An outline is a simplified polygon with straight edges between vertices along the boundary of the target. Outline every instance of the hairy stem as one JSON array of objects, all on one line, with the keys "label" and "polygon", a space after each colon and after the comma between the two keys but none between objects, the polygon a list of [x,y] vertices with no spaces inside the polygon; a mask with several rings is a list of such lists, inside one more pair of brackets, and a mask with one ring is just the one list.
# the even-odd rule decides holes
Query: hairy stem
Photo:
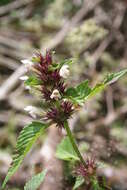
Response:
[{"label": "hairy stem", "polygon": [[70,129],[67,121],[65,122],[64,123],[64,127],[66,130],[67,134],[74,149],[77,155],[84,166],[86,166],[86,164],[79,150],[74,138]]}]

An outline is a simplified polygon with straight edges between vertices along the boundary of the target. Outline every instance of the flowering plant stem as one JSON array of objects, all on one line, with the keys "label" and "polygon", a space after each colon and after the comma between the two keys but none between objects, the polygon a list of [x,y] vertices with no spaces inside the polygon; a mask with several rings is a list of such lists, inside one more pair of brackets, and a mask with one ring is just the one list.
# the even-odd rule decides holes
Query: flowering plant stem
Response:
[{"label": "flowering plant stem", "polygon": [[86,166],[86,164],[79,150],[74,138],[72,133],[70,129],[67,121],[64,122],[64,127],[66,131],[72,145],[77,155],[84,166]]}]

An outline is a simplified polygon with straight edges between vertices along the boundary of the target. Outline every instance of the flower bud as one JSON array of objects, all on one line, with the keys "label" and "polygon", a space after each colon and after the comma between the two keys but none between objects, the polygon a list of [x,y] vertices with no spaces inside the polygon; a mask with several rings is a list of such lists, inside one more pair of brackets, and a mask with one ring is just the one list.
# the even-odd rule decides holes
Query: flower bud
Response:
[{"label": "flower bud", "polygon": [[35,120],[37,111],[36,107],[34,107],[30,105],[28,106],[27,106],[23,109],[26,111],[27,111]]},{"label": "flower bud", "polygon": [[53,90],[53,91],[50,97],[52,99],[56,99],[57,101],[60,97],[61,99],[61,96],[58,90],[57,89]]},{"label": "flower bud", "polygon": [[59,73],[61,77],[65,78],[65,79],[69,77],[70,73],[69,66],[67,65],[63,65],[61,68]]}]

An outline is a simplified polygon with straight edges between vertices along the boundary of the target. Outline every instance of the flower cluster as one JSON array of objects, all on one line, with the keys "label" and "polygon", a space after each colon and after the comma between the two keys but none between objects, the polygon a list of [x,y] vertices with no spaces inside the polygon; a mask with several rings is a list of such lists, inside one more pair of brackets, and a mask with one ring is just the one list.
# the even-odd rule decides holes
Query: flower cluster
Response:
[{"label": "flower cluster", "polygon": [[[40,53],[36,54],[36,56],[34,60],[38,62],[34,65],[35,71],[38,77],[42,82],[41,91],[43,95],[43,98],[47,101],[51,101],[51,99],[57,99],[61,98],[61,95],[63,95],[65,90],[65,85],[63,80],[61,76],[60,75],[60,71],[58,69],[52,70],[50,69],[53,63],[52,58],[52,57],[51,53],[47,51],[45,57]],[[55,95],[56,93],[56,97]]]},{"label": "flower cluster", "polygon": [[[70,101],[66,100],[64,100],[64,96],[66,89],[65,79],[69,76],[70,72],[69,70],[69,66],[66,64],[60,66],[60,65],[53,62],[52,56],[51,52],[47,51],[46,50],[46,55],[44,56],[40,53],[36,53],[32,59],[28,61],[28,66],[33,68],[31,69],[34,73],[34,74],[40,82],[40,89],[43,99],[49,104],[48,109],[45,116],[46,120],[48,120],[60,127],[63,127],[64,122],[73,114],[74,108],[73,110],[73,105]],[[26,76],[24,76],[19,79],[23,80],[27,80],[29,78]],[[26,67],[27,64],[27,60],[22,60]],[[33,116],[33,110],[31,111],[30,109],[29,113],[30,113],[32,112],[31,116],[32,114]],[[29,109],[25,109],[26,111]]]},{"label": "flower cluster", "polygon": [[77,169],[77,174],[85,178],[85,179],[89,179],[95,175],[96,173],[97,167],[97,163],[96,163],[94,158],[88,158],[85,163],[87,165],[83,166],[85,165],[81,164],[80,165]]},{"label": "flower cluster", "polygon": [[57,124],[58,127],[63,127],[64,121],[65,121],[70,118],[70,117],[72,114],[74,110],[72,104],[70,102],[66,101],[65,101],[61,103],[59,107],[60,108],[54,107],[53,107],[48,111],[46,116],[48,120],[52,120],[53,122]]}]

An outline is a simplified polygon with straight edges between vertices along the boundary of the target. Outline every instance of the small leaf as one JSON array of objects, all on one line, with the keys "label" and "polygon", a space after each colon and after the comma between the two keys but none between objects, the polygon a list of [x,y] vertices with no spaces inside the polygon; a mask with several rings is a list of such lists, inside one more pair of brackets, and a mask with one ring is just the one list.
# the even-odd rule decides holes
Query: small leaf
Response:
[{"label": "small leaf", "polygon": [[107,76],[104,81],[104,84],[107,84],[105,85],[110,84],[115,82],[125,74],[127,73],[127,69],[125,69],[121,71],[116,73],[112,73],[108,75]]},{"label": "small leaf", "polygon": [[41,84],[42,82],[35,76],[29,76],[29,78],[25,81],[25,85],[30,86],[36,86]]},{"label": "small leaf", "polygon": [[43,181],[47,172],[47,170],[45,170],[40,173],[32,177],[31,180],[29,180],[26,184],[24,188],[24,190],[37,190]]},{"label": "small leaf", "polygon": [[73,189],[74,190],[75,190],[81,186],[81,184],[82,186],[85,181],[83,177],[82,176],[78,176],[76,179]]},{"label": "small leaf", "polygon": [[2,188],[4,188],[7,182],[16,171],[18,169],[27,153],[28,153],[32,146],[40,135],[41,135],[48,126],[49,125],[47,125],[43,123],[34,121],[35,122],[33,122],[25,127],[24,127],[19,136],[16,147],[15,154],[13,156],[13,161],[11,167],[9,168],[7,176],[6,176],[2,186]]},{"label": "small leaf", "polygon": [[79,159],[77,156],[77,155],[74,150],[71,143],[70,142],[69,138],[67,137],[65,137],[58,146],[56,152],[56,157],[63,160],[69,161],[74,160],[74,161],[78,161]]}]

